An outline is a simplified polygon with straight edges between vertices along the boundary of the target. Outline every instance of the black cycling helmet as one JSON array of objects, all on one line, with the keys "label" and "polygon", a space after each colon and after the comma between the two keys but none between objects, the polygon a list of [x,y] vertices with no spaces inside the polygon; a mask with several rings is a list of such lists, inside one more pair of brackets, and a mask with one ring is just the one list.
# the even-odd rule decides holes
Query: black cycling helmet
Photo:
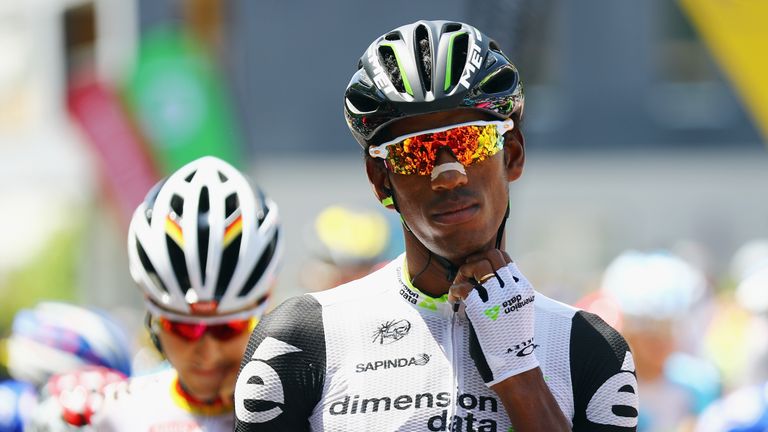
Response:
[{"label": "black cycling helmet", "polygon": [[460,22],[422,20],[393,30],[377,38],[368,48],[358,63],[358,68],[347,87],[344,98],[344,110],[347,123],[356,140],[365,148],[383,127],[400,118],[465,107],[486,111],[500,118],[507,118],[516,113],[521,118],[524,104],[523,86],[517,69],[502,52],[495,42],[474,27]]}]

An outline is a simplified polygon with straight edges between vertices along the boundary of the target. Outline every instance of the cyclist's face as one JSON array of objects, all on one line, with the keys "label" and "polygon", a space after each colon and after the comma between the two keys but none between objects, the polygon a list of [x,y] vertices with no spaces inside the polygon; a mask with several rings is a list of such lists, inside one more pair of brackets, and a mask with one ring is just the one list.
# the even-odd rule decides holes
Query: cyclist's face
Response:
[{"label": "cyclist's face", "polygon": [[164,353],[173,367],[177,370],[180,381],[191,395],[202,400],[213,400],[220,396],[227,399],[233,394],[236,378],[240,363],[250,336],[250,332],[246,331],[226,341],[217,340],[211,334],[207,333],[197,341],[191,342],[164,330],[160,329],[158,333]]},{"label": "cyclist's face", "polygon": [[[497,230],[503,218],[508,202],[508,183],[521,176],[524,159],[522,135],[515,129],[507,133],[503,150],[484,160],[464,167],[465,173],[458,170],[447,170],[436,176],[424,175],[405,175],[387,171],[380,159],[367,158],[367,171],[375,192],[380,199],[388,195],[387,189],[393,190],[401,215],[420,242],[433,251],[456,262],[470,254],[493,247]],[[385,140],[424,130],[479,120],[490,120],[484,113],[470,110],[455,110],[402,119],[387,127]],[[439,149],[435,166],[458,161],[446,147]]]}]

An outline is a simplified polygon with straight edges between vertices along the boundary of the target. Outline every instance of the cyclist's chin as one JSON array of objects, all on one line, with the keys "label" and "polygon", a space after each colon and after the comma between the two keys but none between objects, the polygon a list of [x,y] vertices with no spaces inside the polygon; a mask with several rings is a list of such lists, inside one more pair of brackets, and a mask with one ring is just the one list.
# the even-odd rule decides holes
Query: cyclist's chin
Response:
[{"label": "cyclist's chin", "polygon": [[495,232],[485,235],[486,233],[481,230],[454,230],[445,233],[433,239],[433,244],[428,246],[429,249],[459,265],[463,264],[463,260],[470,255],[481,252],[492,247]]},{"label": "cyclist's chin", "polygon": [[233,388],[236,377],[236,370],[232,370],[219,368],[213,369],[193,369],[189,370],[180,378],[189,392],[197,399],[204,401],[216,400],[219,396],[222,389],[229,386]]}]

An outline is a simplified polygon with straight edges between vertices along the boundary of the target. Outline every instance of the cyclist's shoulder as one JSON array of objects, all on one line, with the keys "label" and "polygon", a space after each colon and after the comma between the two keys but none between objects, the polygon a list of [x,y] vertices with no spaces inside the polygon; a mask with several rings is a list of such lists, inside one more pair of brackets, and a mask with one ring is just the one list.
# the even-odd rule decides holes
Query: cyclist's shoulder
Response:
[{"label": "cyclist's shoulder", "polygon": [[579,312],[579,309],[567,304],[551,298],[535,290],[535,313],[538,319],[544,317],[550,319],[562,320],[564,322],[568,322],[572,320],[574,316]]},{"label": "cyclist's shoulder", "polygon": [[401,261],[397,259],[369,274],[361,278],[343,284],[331,289],[310,294],[318,303],[324,307],[338,306],[342,307],[361,302],[370,302],[376,297],[392,291],[391,286],[397,282],[397,272],[401,267]]},{"label": "cyclist's shoulder", "polygon": [[607,323],[599,316],[595,314],[581,310],[577,310],[572,320],[572,327],[571,334],[572,344],[576,350],[580,350],[588,352],[600,353],[599,348],[606,352],[611,352],[621,361],[626,358],[626,353],[630,351],[629,345],[619,331]]},{"label": "cyclist's shoulder", "polygon": [[568,333],[568,339],[571,345],[577,347],[585,344],[591,347],[597,345],[615,348],[623,354],[627,349],[627,344],[622,335],[614,328],[597,315],[553,299],[536,291],[536,317],[538,321],[547,321],[549,331],[556,331],[560,328]]},{"label": "cyclist's shoulder", "polygon": [[171,368],[164,368],[164,369],[139,376],[133,377],[125,381],[113,383],[107,386],[104,390],[104,407],[117,406],[136,403],[142,404],[151,403],[160,397],[170,394],[167,390],[171,387],[176,376],[176,371]]},{"label": "cyclist's shoulder", "polygon": [[146,417],[148,407],[154,408],[166,405],[171,397],[171,389],[177,372],[169,367],[161,370],[134,377],[128,380],[111,384],[104,389],[103,400],[103,405],[95,414],[91,423],[99,430],[120,430],[126,424],[135,421],[135,416]]}]

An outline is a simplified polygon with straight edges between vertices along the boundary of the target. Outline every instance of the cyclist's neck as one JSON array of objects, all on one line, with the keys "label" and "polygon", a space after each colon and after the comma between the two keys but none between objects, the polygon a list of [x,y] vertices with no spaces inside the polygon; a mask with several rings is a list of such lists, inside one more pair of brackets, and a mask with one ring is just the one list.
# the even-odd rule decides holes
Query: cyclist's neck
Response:
[{"label": "cyclist's neck", "polygon": [[[406,233],[405,237],[407,276],[412,285],[427,295],[436,298],[448,293],[459,267],[466,262],[466,257],[447,259],[430,251],[411,233]],[[489,242],[482,250],[495,248],[494,242]],[[499,247],[504,248],[504,238]]]},{"label": "cyclist's neck", "polygon": [[195,411],[202,411],[208,414],[216,414],[228,410],[233,404],[232,400],[225,400],[220,397],[209,399],[198,398],[186,389],[182,382],[177,377],[175,384],[176,393],[182,398],[187,406]]}]

